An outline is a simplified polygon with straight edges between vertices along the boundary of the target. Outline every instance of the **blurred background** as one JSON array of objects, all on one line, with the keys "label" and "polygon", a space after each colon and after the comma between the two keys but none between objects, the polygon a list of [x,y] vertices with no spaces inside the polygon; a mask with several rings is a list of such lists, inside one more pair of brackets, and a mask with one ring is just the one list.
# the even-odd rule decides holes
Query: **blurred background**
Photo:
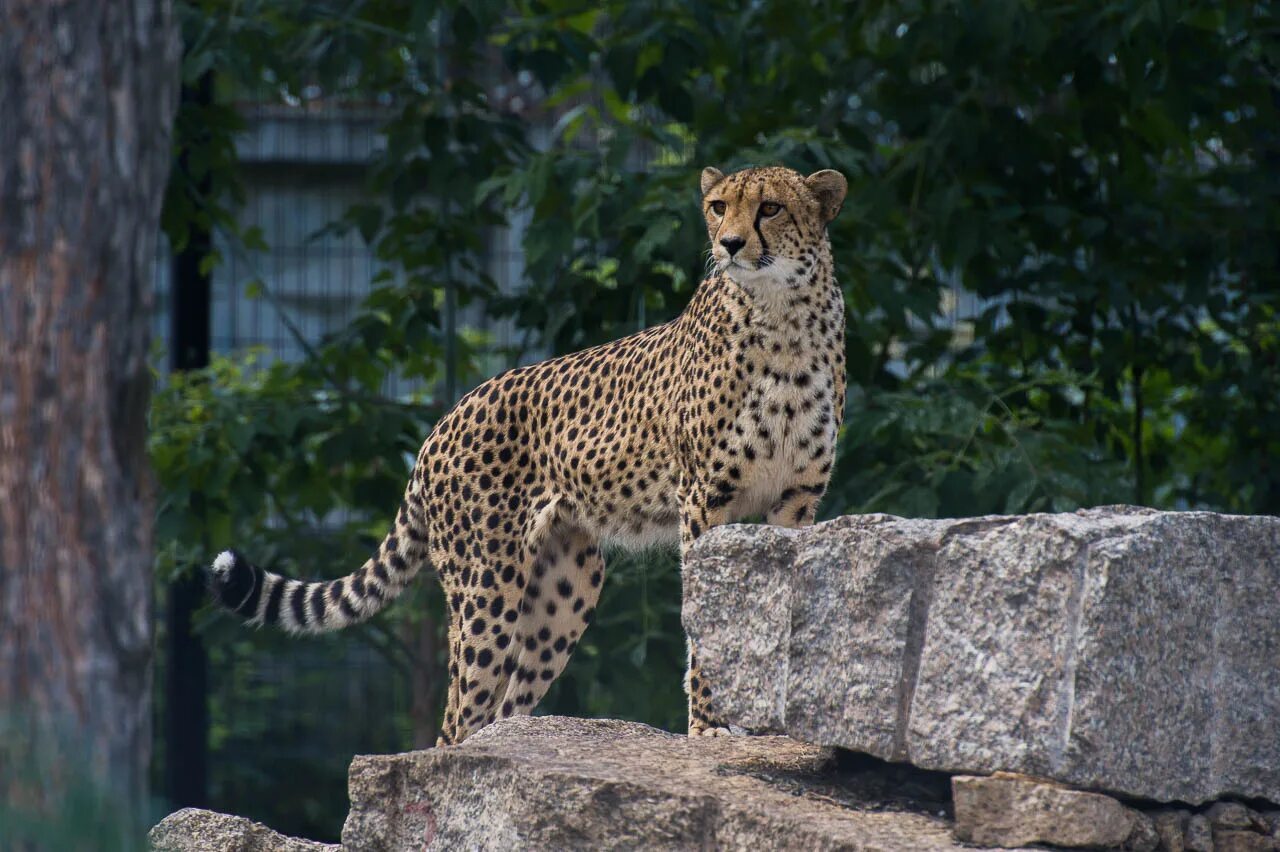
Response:
[{"label": "blurred background", "polygon": [[[267,566],[299,576],[336,577],[356,567],[385,532],[420,444],[458,395],[497,371],[618,337],[677,315],[699,283],[705,239],[697,190],[700,168],[774,164],[844,172],[851,191],[830,235],[848,308],[849,405],[825,515],[881,511],[923,517],[1067,510],[1106,503],[1280,514],[1280,25],[1272,2],[817,2],[813,0],[439,3],[390,0],[182,0],[183,88],[155,282],[155,372],[148,447],[158,480],[156,741],[151,781],[158,814],[189,803],[252,817],[290,834],[335,841],[346,811],[346,769],[353,753],[402,750],[434,743],[444,680],[439,590],[428,580],[372,624],[339,636],[302,640],[248,630],[207,610],[199,569],[233,544]],[[627,718],[684,730],[679,577],[675,553],[613,554],[597,621],[538,712]]]}]

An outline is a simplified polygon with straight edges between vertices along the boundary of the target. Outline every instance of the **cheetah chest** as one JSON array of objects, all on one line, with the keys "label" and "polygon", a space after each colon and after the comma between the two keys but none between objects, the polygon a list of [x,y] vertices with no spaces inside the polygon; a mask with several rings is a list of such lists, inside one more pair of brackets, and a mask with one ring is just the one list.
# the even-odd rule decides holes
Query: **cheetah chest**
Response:
[{"label": "cheetah chest", "polygon": [[812,470],[830,460],[834,452],[836,433],[834,375],[830,369],[781,369],[766,366],[762,368],[763,375],[751,385],[737,414],[728,448],[740,462],[741,484],[730,507],[732,516],[742,517],[766,512],[787,488],[800,484],[809,484],[815,475]]}]

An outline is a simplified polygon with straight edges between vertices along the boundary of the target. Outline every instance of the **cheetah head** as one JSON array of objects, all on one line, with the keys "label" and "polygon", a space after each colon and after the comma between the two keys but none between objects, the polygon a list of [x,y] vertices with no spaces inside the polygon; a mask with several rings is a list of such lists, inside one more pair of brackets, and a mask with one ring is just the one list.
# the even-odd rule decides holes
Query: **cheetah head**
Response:
[{"label": "cheetah head", "polygon": [[828,251],[826,228],[839,212],[847,191],[847,181],[839,172],[824,169],[806,177],[784,167],[749,168],[727,176],[710,166],[701,173],[703,205],[715,268],[746,288],[795,286],[804,278],[796,273],[815,259],[815,253]]}]

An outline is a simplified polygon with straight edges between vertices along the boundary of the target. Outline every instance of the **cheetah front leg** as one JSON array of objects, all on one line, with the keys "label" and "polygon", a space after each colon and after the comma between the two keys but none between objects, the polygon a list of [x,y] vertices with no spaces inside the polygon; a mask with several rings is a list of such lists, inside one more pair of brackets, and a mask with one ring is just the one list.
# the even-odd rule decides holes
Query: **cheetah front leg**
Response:
[{"label": "cheetah front leg", "polygon": [[[688,641],[688,665],[684,685],[688,700],[688,724],[687,731],[689,736],[726,736],[730,734],[729,728],[723,723],[716,720],[711,709],[711,692],[699,672],[696,650],[690,637]],[[684,556],[695,541],[711,527],[724,523],[728,520],[724,507],[708,507],[704,488],[695,483],[687,487],[682,499],[681,524],[681,555],[683,564]]]},{"label": "cheetah front leg", "polygon": [[799,528],[808,526],[815,522],[817,507],[827,487],[826,478],[819,478],[815,470],[812,477],[800,480],[803,484],[791,486],[785,489],[767,512],[765,520],[766,524],[790,528]]},{"label": "cheetah front leg", "polygon": [[706,736],[729,736],[731,732],[728,726],[715,720],[710,707],[711,691],[701,677],[694,647],[690,639],[688,650],[688,666],[684,683],[686,693],[688,697],[688,713],[687,732],[689,737]]},{"label": "cheetah front leg", "polygon": [[[805,471],[799,478],[800,484],[784,489],[766,515],[767,524],[791,528],[808,526],[814,522],[818,503],[825,492],[831,464],[826,463]],[[688,725],[688,736],[727,736],[731,733],[727,725],[715,719],[711,706],[711,690],[702,677],[697,662],[696,650],[690,639],[685,687],[689,702]],[[713,510],[705,510],[705,502],[697,501],[695,488],[683,514],[682,541],[682,554],[706,529],[728,520]]]}]

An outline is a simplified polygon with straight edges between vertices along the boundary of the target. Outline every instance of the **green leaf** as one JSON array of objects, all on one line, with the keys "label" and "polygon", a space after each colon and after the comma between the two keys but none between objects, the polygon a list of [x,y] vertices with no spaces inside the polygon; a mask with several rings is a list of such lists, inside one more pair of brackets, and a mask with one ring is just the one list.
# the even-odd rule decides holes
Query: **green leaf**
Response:
[{"label": "green leaf", "polygon": [[198,266],[198,271],[201,276],[208,276],[212,275],[213,271],[222,260],[221,255],[216,249],[212,249],[201,257]]},{"label": "green leaf", "polygon": [[1038,485],[1037,479],[1031,478],[1023,478],[1013,485],[1005,501],[1003,510],[1005,514],[1016,514],[1027,510]]}]

